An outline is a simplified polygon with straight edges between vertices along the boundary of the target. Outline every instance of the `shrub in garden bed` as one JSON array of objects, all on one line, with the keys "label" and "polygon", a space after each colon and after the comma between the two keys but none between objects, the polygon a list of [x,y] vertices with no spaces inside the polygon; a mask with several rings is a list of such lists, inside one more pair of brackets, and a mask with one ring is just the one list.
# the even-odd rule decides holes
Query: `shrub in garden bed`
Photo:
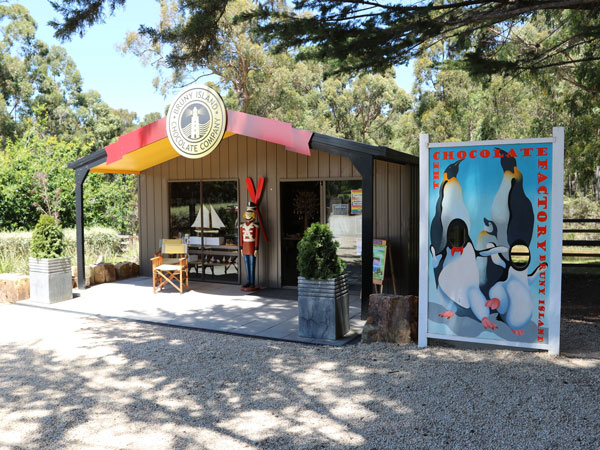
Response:
[{"label": "shrub in garden bed", "polygon": [[[84,231],[86,256],[89,254],[96,257],[101,256],[108,258],[114,255],[121,253],[121,239],[116,231],[110,228],[98,227],[92,227]],[[76,229],[69,229],[65,231],[65,236],[67,240],[70,254],[76,256]]]},{"label": "shrub in garden bed", "polygon": [[31,240],[31,232],[23,231],[18,232],[0,232],[0,273],[23,273],[27,274],[29,272],[28,265],[28,259]]},{"label": "shrub in garden bed", "polygon": [[[0,273],[29,273],[28,259],[32,237],[32,233],[27,231],[19,232],[0,232]],[[85,230],[86,263],[94,263],[100,257],[107,261],[116,263],[122,253],[121,240],[116,230],[102,227],[92,227]],[[64,234],[66,245],[65,254],[75,261],[76,255],[76,233],[74,229],[65,229]],[[126,259],[137,262],[137,249],[131,249],[127,252]]]}]

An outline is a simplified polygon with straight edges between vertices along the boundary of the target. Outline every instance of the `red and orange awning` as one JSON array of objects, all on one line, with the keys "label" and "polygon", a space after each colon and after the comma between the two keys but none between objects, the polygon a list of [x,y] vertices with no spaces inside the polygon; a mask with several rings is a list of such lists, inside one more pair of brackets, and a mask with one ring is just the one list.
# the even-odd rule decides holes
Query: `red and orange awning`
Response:
[{"label": "red and orange awning", "polygon": [[[107,156],[106,162],[91,169],[91,172],[133,174],[138,174],[142,171],[177,157],[179,155],[171,145],[167,137],[166,118],[162,118],[157,121],[135,130],[122,136],[115,142],[105,148]],[[313,133],[305,130],[296,129],[289,123],[261,117],[240,112],[227,110],[227,125],[224,139],[237,134],[278,144],[285,146],[286,150],[310,156],[309,143]]]}]

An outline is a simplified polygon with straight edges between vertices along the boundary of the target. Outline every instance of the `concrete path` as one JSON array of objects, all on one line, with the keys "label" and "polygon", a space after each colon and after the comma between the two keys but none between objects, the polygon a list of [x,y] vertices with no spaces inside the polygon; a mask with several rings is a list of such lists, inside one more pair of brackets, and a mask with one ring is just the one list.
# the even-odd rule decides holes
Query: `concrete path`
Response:
[{"label": "concrete path", "polygon": [[190,290],[181,295],[170,286],[155,294],[152,290],[152,281],[150,277],[138,277],[132,279],[98,285],[81,291],[75,291],[76,298],[51,305],[37,303],[28,300],[19,303],[23,305],[47,308],[102,317],[124,319],[257,337],[314,344],[343,345],[357,338],[365,322],[360,319],[360,301],[357,295],[351,295],[350,300],[351,331],[343,338],[335,341],[304,338],[298,336],[297,290],[288,289],[266,289],[253,293],[243,293],[237,285],[200,282],[190,282]]}]

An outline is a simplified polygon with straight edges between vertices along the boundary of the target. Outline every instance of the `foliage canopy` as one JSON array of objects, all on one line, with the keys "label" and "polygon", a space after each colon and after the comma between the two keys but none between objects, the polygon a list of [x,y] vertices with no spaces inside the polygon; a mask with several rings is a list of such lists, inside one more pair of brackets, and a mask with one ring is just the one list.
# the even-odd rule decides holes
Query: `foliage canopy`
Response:
[{"label": "foliage canopy", "polygon": [[[461,53],[460,64],[473,73],[495,73],[563,67],[571,69],[580,64],[588,66],[600,60],[600,51],[598,27],[600,9],[596,1],[578,0],[517,0],[509,2],[490,0],[472,0],[459,2],[429,1],[389,2],[324,0],[295,0],[293,9],[286,6],[285,1],[258,1],[256,7],[242,12],[236,17],[236,23],[246,22],[268,42],[280,50],[300,49],[300,58],[315,58],[320,61],[335,60],[335,72],[354,72],[367,69],[382,72],[396,65],[405,64],[436,42],[451,41],[455,52]],[[177,12],[184,19],[159,27],[142,27],[140,31],[153,41],[170,45],[171,50],[166,58],[172,68],[201,63],[222,50],[222,41],[217,38],[222,29],[219,24],[232,0],[179,0]],[[93,2],[78,0],[56,0],[51,2],[63,21],[53,21],[57,37],[65,39],[104,19],[106,12],[113,13],[116,8],[125,4],[126,0],[97,0]],[[532,32],[522,33],[521,27],[526,23],[534,24]],[[541,25],[549,29],[549,33],[534,29]]]},{"label": "foliage canopy", "polygon": [[[0,110],[0,230],[32,229],[36,223],[40,212],[52,215],[64,226],[74,226],[74,173],[65,167],[68,162],[78,159],[107,144],[120,135],[136,127],[138,120],[135,113],[110,108],[95,91],[84,91],[82,78],[74,62],[62,47],[50,46],[36,38],[37,25],[26,8],[18,4],[7,4],[0,2]],[[88,223],[113,226],[121,231],[134,233],[136,225],[136,183],[134,177],[93,174],[87,180],[85,210]]]}]

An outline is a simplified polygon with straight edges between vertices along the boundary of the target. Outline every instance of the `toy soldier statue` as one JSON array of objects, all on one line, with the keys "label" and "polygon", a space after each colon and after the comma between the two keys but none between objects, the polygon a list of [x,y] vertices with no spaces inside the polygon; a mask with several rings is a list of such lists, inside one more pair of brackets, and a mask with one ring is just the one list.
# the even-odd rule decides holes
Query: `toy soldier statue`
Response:
[{"label": "toy soldier statue", "polygon": [[255,274],[256,258],[258,253],[259,235],[259,226],[255,223],[256,215],[256,204],[252,202],[249,202],[244,217],[245,221],[240,227],[240,232],[242,247],[242,252],[245,264],[247,276],[247,283],[242,286],[242,290],[256,290],[258,289],[255,284]]}]

